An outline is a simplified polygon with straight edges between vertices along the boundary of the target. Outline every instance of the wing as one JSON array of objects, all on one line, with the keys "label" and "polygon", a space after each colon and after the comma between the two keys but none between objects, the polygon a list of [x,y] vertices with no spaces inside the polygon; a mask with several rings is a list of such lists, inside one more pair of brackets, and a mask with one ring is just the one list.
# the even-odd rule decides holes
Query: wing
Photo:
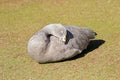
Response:
[{"label": "wing", "polygon": [[45,53],[46,58],[50,59],[48,61],[48,62],[52,62],[64,60],[75,56],[76,55],[81,52],[79,49],[76,49],[71,46],[68,44],[64,44],[64,42],[62,42],[57,38],[53,36],[51,36],[50,41],[49,48],[46,54]]},{"label": "wing", "polygon": [[[88,44],[89,44],[89,40],[92,37],[92,35],[93,34],[92,31],[86,28],[80,28],[75,26],[65,26],[66,28],[70,34],[66,35],[69,36],[67,38],[68,39],[68,42],[67,42],[69,46],[72,46],[73,48],[81,50],[81,51],[87,48]],[[70,38],[70,36],[72,35],[73,38]],[[70,34],[72,34],[70,35]]]}]

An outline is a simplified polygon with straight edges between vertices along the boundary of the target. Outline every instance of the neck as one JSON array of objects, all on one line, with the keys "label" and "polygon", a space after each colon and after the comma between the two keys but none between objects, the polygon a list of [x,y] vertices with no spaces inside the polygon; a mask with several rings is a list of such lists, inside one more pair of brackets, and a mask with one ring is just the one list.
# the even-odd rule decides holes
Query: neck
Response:
[{"label": "neck", "polygon": [[51,25],[49,25],[45,27],[44,26],[43,30],[46,35],[51,35],[56,36],[55,31],[54,27],[55,29],[55,27]]}]

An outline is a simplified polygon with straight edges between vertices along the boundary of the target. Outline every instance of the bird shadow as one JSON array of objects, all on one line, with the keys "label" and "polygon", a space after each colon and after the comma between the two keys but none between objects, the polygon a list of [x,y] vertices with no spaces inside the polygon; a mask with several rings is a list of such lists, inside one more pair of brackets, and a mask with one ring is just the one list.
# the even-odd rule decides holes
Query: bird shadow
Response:
[{"label": "bird shadow", "polygon": [[105,40],[100,40],[102,39],[98,40],[91,40],[87,48],[88,49],[83,50],[82,53],[79,54],[67,60],[71,61],[69,60],[74,60],[85,56],[86,55],[90,52],[98,48],[103,44],[105,43]]}]

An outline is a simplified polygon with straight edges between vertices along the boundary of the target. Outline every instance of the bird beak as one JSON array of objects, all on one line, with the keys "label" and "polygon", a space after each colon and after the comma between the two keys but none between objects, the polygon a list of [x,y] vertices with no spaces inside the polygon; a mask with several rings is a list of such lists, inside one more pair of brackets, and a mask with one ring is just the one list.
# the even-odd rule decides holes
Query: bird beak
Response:
[{"label": "bird beak", "polygon": [[66,35],[64,35],[62,41],[65,42],[66,42]]}]

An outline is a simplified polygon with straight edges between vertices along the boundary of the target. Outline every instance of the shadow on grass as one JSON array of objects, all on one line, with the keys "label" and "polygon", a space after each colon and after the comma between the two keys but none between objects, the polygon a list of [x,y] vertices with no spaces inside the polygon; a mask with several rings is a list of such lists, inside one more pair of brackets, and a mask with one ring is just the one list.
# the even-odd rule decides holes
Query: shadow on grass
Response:
[{"label": "shadow on grass", "polygon": [[88,49],[86,49],[81,53],[67,60],[73,60],[83,57],[90,52],[98,48],[103,44],[106,42],[103,40],[91,40],[87,48]]}]

